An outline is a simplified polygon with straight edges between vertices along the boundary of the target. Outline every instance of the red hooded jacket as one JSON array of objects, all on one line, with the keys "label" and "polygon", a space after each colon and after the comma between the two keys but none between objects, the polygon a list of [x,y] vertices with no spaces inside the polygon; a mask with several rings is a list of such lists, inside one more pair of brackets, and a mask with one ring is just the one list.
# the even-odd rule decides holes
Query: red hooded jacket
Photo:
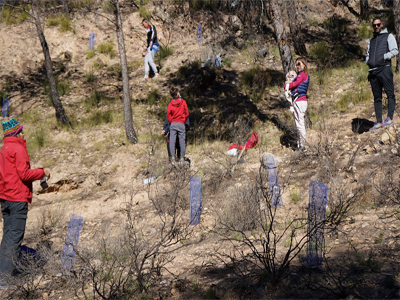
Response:
[{"label": "red hooded jacket", "polygon": [[180,98],[176,99],[172,99],[168,106],[167,115],[168,120],[171,124],[175,122],[177,122],[185,124],[187,118],[188,118],[189,114],[187,104],[185,100]]},{"label": "red hooded jacket", "polygon": [[32,182],[43,178],[44,174],[44,169],[30,169],[30,161],[26,146],[26,140],[18,137],[4,137],[4,144],[0,152],[0,198],[6,200],[16,202],[26,202],[31,203],[32,197]]}]

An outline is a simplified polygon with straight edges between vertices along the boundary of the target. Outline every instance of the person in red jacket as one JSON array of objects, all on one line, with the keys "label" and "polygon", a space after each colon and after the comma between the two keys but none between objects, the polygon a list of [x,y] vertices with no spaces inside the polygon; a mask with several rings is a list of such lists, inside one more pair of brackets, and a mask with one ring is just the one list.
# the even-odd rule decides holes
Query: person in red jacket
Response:
[{"label": "person in red jacket", "polygon": [[[178,89],[174,85],[170,90],[170,94],[173,99],[171,101],[168,106],[167,114],[167,118],[170,124],[170,140],[169,147],[171,155],[175,152],[175,148],[176,138],[178,135],[180,148],[180,156],[177,161],[181,162],[184,160],[186,148],[185,141],[185,123],[189,115],[188,109],[186,101],[182,99]],[[174,161],[174,157],[170,155],[169,159],[172,164]]]},{"label": "person in red jacket", "polygon": [[21,245],[24,235],[28,209],[28,205],[32,200],[32,181],[42,179],[45,175],[48,180],[50,177],[50,172],[46,169],[41,168],[35,169],[30,169],[30,160],[28,154],[24,137],[23,126],[14,119],[11,118],[2,122],[4,137],[4,143],[0,153],[0,196],[1,208],[3,219],[3,235],[0,247],[0,287],[4,288],[6,285],[5,278],[12,276],[15,269],[15,263],[20,251]]}]

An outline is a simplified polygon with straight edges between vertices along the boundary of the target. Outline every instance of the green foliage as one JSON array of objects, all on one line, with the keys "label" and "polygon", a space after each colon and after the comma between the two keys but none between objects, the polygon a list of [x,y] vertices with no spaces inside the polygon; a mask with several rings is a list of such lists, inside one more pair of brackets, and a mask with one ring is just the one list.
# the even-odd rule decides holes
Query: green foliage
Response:
[{"label": "green foliage", "polygon": [[[55,79],[56,83],[57,91],[60,96],[66,95],[70,93],[71,91],[71,89],[69,83],[66,81],[58,81],[60,80],[56,77]],[[46,79],[44,83],[44,92],[49,94],[50,97],[50,86],[47,79]]]},{"label": "green foliage", "polygon": [[90,124],[88,125],[94,126],[98,126],[96,125],[111,123],[113,120],[114,115],[113,111],[107,111],[103,112],[101,111],[97,111],[90,115],[88,122]]},{"label": "green foliage", "polygon": [[232,59],[230,58],[224,58],[222,62],[223,62],[223,65],[225,65],[230,68],[232,64]]},{"label": "green foliage", "polygon": [[96,53],[96,50],[92,49],[94,50],[89,50],[91,49],[87,50],[87,55],[86,55],[88,60],[89,59],[90,59],[94,57]]},{"label": "green foliage", "polygon": [[107,42],[109,43],[102,43],[97,47],[97,51],[100,53],[109,55],[110,58],[114,58],[116,55],[114,48],[114,43],[111,41]]},{"label": "green foliage", "polygon": [[[26,12],[22,10],[18,9],[14,9],[10,7],[6,6],[3,6],[2,9],[1,18],[1,22],[7,25],[20,24],[24,22],[26,20],[30,18],[30,15]],[[24,6],[23,8],[27,11],[31,10],[30,6]]]},{"label": "green foliage", "polygon": [[173,54],[173,48],[169,46],[160,46],[159,48],[159,52],[157,54],[157,58],[159,59],[160,65],[162,65],[162,61],[167,57]]},{"label": "green foliage", "polygon": [[263,69],[257,66],[258,67],[253,67],[246,71],[241,74],[240,79],[241,84],[248,93],[250,93],[252,100],[257,103],[263,99],[266,87],[271,83],[272,79],[271,74],[267,72]]},{"label": "green foliage", "polygon": [[294,204],[298,204],[296,203],[300,200],[300,196],[297,190],[293,190],[295,191],[292,191],[290,195],[291,199]]},{"label": "green foliage", "polygon": [[331,55],[332,55],[330,50],[327,46],[327,43],[324,41],[320,41],[315,43],[314,43],[310,50],[310,53],[309,53],[312,58],[317,61],[319,65],[323,65],[326,64],[331,57]]},{"label": "green foliage", "polygon": [[92,5],[95,3],[95,0],[69,0],[68,5],[70,10],[75,9],[77,9]]},{"label": "green foliage", "polygon": [[350,103],[353,103],[354,105],[362,103],[368,103],[373,97],[371,90],[367,87],[362,85],[357,88],[346,92],[342,94],[340,100],[336,103],[335,104],[335,108],[341,111],[347,111]]},{"label": "green foliage", "polygon": [[217,0],[192,0],[191,3],[191,9],[192,7],[195,11],[204,10],[210,10],[212,11],[216,9],[218,5],[218,4]]},{"label": "green foliage", "polygon": [[361,24],[361,25],[358,29],[358,35],[360,38],[367,39],[367,38],[372,37],[373,32],[373,28],[371,27],[370,23],[365,22]]},{"label": "green foliage", "polygon": [[370,271],[375,272],[379,272],[381,268],[381,267],[380,263],[376,260],[375,261],[375,256],[373,252],[371,251],[369,252],[367,257],[364,253],[357,251],[355,248],[355,254],[354,252],[355,260],[352,264],[353,269],[357,269],[361,267],[366,268]]},{"label": "green foliage", "polygon": [[86,111],[88,112],[90,111],[92,107],[97,107],[101,105],[101,104],[113,102],[111,101],[115,100],[115,99],[107,97],[103,92],[98,91],[94,91],[90,97],[85,101]]},{"label": "green foliage", "polygon": [[151,88],[151,90],[148,95],[148,103],[151,105],[155,105],[161,98],[161,96],[159,92],[156,88]]},{"label": "green foliage", "polygon": [[186,64],[180,67],[177,72],[177,75],[179,79],[185,79],[191,75],[196,70],[200,69],[201,65],[201,62],[199,61],[195,61],[188,64]]},{"label": "green foliage", "polygon": [[90,71],[85,74],[85,75],[87,82],[92,83],[90,82],[94,82],[96,78],[93,72],[94,71]]},{"label": "green foliage", "polygon": [[47,20],[47,25],[50,26],[59,26],[59,27],[62,32],[73,31],[75,31],[73,29],[72,22],[70,18],[63,14],[60,14],[56,16],[48,19]]},{"label": "green foliage", "polygon": [[151,13],[148,9],[143,6],[142,5],[139,9],[139,16],[142,18],[149,20],[151,19]]},{"label": "green foliage", "polygon": [[111,0],[107,0],[103,2],[103,11],[108,13],[112,13],[114,10],[114,6]]}]

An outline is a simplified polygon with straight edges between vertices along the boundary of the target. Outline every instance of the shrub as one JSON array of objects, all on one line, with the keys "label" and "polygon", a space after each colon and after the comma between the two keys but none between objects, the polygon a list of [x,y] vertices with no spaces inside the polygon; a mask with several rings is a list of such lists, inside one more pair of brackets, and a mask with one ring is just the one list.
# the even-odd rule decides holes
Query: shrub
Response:
[{"label": "shrub", "polygon": [[[30,18],[30,15],[26,12],[22,10],[16,9],[14,9],[10,7],[2,7],[1,22],[7,25],[17,24],[21,24],[22,23],[26,20]],[[23,8],[27,11],[31,10],[30,6],[24,6]]]},{"label": "shrub", "polygon": [[87,83],[88,82],[94,82],[96,78],[93,72],[94,71],[89,71],[91,72],[87,72],[85,76],[86,76]]},{"label": "shrub", "polygon": [[331,52],[327,46],[326,42],[324,41],[319,41],[312,46],[310,50],[310,56],[318,62],[318,64],[322,65],[326,64],[329,58],[331,58]]},{"label": "shrub", "polygon": [[223,64],[224,64],[230,68],[232,64],[232,59],[230,58],[224,58],[223,60]]},{"label": "shrub", "polygon": [[[66,95],[70,93],[71,89],[69,83],[65,81],[58,81],[60,80],[56,77],[55,79],[57,88],[57,91],[60,96]],[[46,94],[47,92],[50,97],[50,86],[47,80],[47,78],[44,83],[44,90]]]},{"label": "shrub", "polygon": [[81,8],[92,5],[95,3],[95,0],[70,0],[68,3],[69,8],[70,10],[75,9]]},{"label": "shrub", "polygon": [[110,13],[114,11],[114,7],[112,1],[110,0],[106,0],[105,2],[104,0],[103,7],[103,11]]},{"label": "shrub", "polygon": [[110,102],[115,99],[107,97],[104,93],[105,92],[95,91],[94,91],[90,97],[85,101],[86,110],[89,111],[92,107],[96,107],[103,103],[104,102]]},{"label": "shrub", "polygon": [[173,54],[173,48],[169,46],[160,46],[159,51],[157,54],[157,58],[158,58],[161,66],[163,59]]},{"label": "shrub", "polygon": [[148,103],[151,105],[155,105],[161,98],[161,96],[159,92],[156,88],[151,88],[151,90],[148,95]]},{"label": "shrub", "polygon": [[201,62],[199,61],[195,61],[185,65],[181,66],[178,70],[177,75],[179,79],[185,79],[191,75],[196,70],[200,69],[201,65]]},{"label": "shrub", "polygon": [[364,22],[364,23],[360,24],[362,25],[358,28],[358,36],[361,38],[366,39],[372,36],[373,30],[369,23]]},{"label": "shrub", "polygon": [[114,48],[114,45],[112,41],[107,42],[109,43],[102,43],[97,47],[97,51],[100,53],[109,55],[111,57],[109,58],[114,58],[116,55]]},{"label": "shrub", "polygon": [[150,20],[151,18],[151,13],[148,9],[143,6],[142,5],[139,9],[139,13],[140,17],[145,19]]},{"label": "shrub", "polygon": [[60,14],[47,20],[47,25],[50,26],[59,26],[60,30],[63,32],[69,31],[73,31],[72,23],[70,18],[63,14]]},{"label": "shrub", "polygon": [[259,102],[263,97],[265,92],[265,88],[271,83],[272,78],[270,74],[264,70],[259,67],[254,67],[242,73],[240,77],[240,81],[243,86],[245,90],[249,91],[254,102]]},{"label": "shrub", "polygon": [[335,104],[335,108],[341,111],[347,111],[350,103],[356,104],[369,102],[373,97],[371,90],[367,88],[360,86],[359,86],[357,90],[353,90],[349,91],[346,92],[341,95],[341,99]]},{"label": "shrub", "polygon": [[87,56],[86,54],[88,60],[89,59],[90,59],[94,57],[96,53],[96,50],[89,50],[91,49],[87,50]]},{"label": "shrub", "polygon": [[95,126],[97,125],[111,123],[113,120],[113,112],[111,111],[104,111],[106,112],[97,111],[90,116],[89,120],[89,124]]}]

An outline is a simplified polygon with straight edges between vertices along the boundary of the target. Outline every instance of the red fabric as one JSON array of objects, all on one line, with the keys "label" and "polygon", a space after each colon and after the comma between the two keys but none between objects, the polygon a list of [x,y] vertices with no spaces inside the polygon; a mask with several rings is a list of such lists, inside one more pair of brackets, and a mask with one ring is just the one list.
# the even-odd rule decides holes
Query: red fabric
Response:
[{"label": "red fabric", "polygon": [[180,98],[176,99],[172,99],[168,106],[167,116],[168,120],[171,124],[175,122],[177,122],[185,124],[187,118],[188,118],[189,114],[187,104],[185,100]]},{"label": "red fabric", "polygon": [[256,132],[253,132],[249,138],[247,139],[246,143],[239,146],[238,144],[234,144],[230,146],[228,150],[235,149],[237,149],[242,150],[245,146],[247,151],[248,148],[249,149],[256,147],[258,144],[259,140],[258,136]]},{"label": "red fabric", "polygon": [[0,198],[6,200],[16,202],[26,202],[31,203],[32,197],[32,181],[42,179],[44,175],[44,169],[30,169],[30,162],[26,147],[26,140],[16,137],[4,137],[4,144],[0,152]]}]

